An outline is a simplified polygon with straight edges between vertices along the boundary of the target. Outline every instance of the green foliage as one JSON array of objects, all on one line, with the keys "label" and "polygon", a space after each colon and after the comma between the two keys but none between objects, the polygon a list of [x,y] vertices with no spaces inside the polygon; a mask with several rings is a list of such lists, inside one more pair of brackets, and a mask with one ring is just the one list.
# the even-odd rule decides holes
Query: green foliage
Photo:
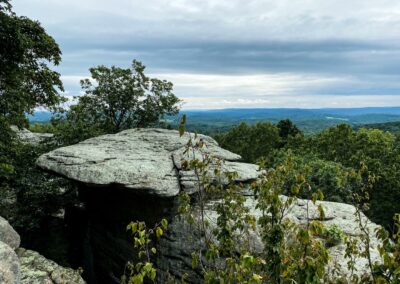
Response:
[{"label": "green foliage", "polygon": [[370,124],[365,124],[360,126],[362,127],[358,127],[358,128],[375,129],[380,129],[380,130],[398,134],[400,133],[400,122],[398,121],[393,121],[395,122],[378,123]]},{"label": "green foliage", "polygon": [[313,151],[318,155],[326,159],[340,162],[346,166],[358,167],[361,160],[365,160],[369,164],[378,163],[384,158],[388,159],[392,152],[395,140],[395,136],[389,133],[386,133],[376,129],[371,130],[363,129],[356,131],[354,131],[349,125],[344,124],[322,131],[321,133],[310,138],[306,145],[309,151]]},{"label": "green foliage", "polygon": [[[364,216],[363,212],[367,212],[369,209],[369,193],[376,181],[376,177],[369,172],[365,163],[361,163],[360,168],[356,175],[363,181],[361,185],[354,193],[354,205],[356,209],[355,216],[358,223],[358,228],[361,232],[360,239],[361,245],[349,235],[346,244],[347,245],[346,252],[346,256],[350,259],[348,263],[348,267],[352,274],[350,278],[353,283],[377,283],[378,279],[375,267],[376,264],[372,262],[371,251],[371,233],[368,226],[370,221]],[[361,275],[354,274],[355,257],[361,257],[366,259],[369,267],[369,273],[367,272],[360,276]],[[391,283],[381,279],[380,283]]]},{"label": "green foliage", "polygon": [[[204,237],[204,250],[192,253],[192,263],[194,268],[200,267],[204,275],[204,283],[345,283],[346,279],[336,278],[335,267],[331,275],[326,274],[326,266],[330,258],[327,249],[346,241],[349,270],[354,268],[356,257],[366,258],[371,271],[360,278],[356,274],[352,275],[352,283],[394,283],[399,270],[397,246],[393,245],[389,248],[390,239],[386,230],[381,229],[379,238],[386,241],[381,250],[381,254],[386,260],[386,266],[377,266],[371,260],[370,248],[371,244],[370,233],[367,228],[368,222],[361,213],[369,211],[368,203],[363,196],[368,197],[378,179],[370,173],[366,163],[361,163],[358,171],[343,166],[339,163],[319,159],[314,156],[304,157],[295,156],[289,151],[274,157],[274,168],[266,168],[266,175],[252,186],[257,197],[257,207],[262,213],[258,224],[264,247],[264,253],[254,252],[243,240],[254,228],[254,217],[250,215],[245,205],[245,198],[242,194],[240,185],[232,183],[236,173],[222,173],[220,169],[223,162],[211,157],[198,157],[183,163],[189,169],[194,170],[200,183],[198,190],[209,195],[221,196],[221,201],[216,203],[215,210],[218,214],[216,227],[209,236],[209,223],[202,218],[198,224],[193,210],[204,210],[204,205],[200,205],[197,209],[190,207],[190,196],[186,193],[180,196],[180,212],[185,213],[190,224],[194,225],[204,223],[198,227]],[[364,249],[359,249],[358,241],[346,236],[336,225],[324,227],[321,221],[325,216],[323,208],[316,202],[324,197],[323,190],[329,195],[335,187],[337,196],[347,195],[348,201],[352,201],[356,206],[356,215],[362,234],[360,238]],[[318,208],[321,220],[312,220],[306,215],[306,225],[296,225],[283,217],[296,200],[298,195],[308,199],[306,213],[311,203]],[[194,146],[196,154],[203,148],[189,141],[187,153]],[[223,176],[232,181],[225,188],[218,182]],[[217,180],[206,177],[211,165]],[[204,194],[195,200],[204,203],[207,198]],[[282,197],[284,193],[290,193],[291,197]],[[205,254],[207,262],[203,260],[201,253]],[[360,133],[361,138],[365,133]]]},{"label": "green foliage", "polygon": [[[184,153],[186,157],[181,162],[182,170],[193,171],[197,180],[197,187],[195,193],[182,191],[179,197],[178,211],[196,233],[201,248],[192,252],[192,269],[203,276],[204,283],[371,283],[398,283],[400,271],[400,218],[397,214],[395,218],[396,229],[392,240],[385,228],[378,228],[376,232],[377,238],[383,242],[378,248],[384,263],[373,263],[371,255],[371,234],[367,220],[362,213],[369,211],[369,194],[378,180],[365,163],[361,163],[358,170],[343,167],[340,163],[321,160],[313,156],[311,158],[295,156],[292,151],[281,152],[274,161],[274,167],[264,167],[264,174],[250,187],[256,199],[256,207],[261,213],[257,222],[247,206],[242,184],[235,182],[238,173],[221,171],[225,162],[209,155],[204,149],[204,142],[195,134],[190,134]],[[319,201],[323,199],[321,188],[343,186],[344,184],[351,185],[351,189],[347,192],[356,208],[355,214],[361,234],[357,239],[346,235],[335,225],[324,227],[325,212]],[[165,224],[148,232],[144,224],[139,221],[128,226],[135,236],[135,248],[139,249],[138,259],[150,256],[149,251],[156,252],[151,246],[146,247],[150,242],[150,235],[162,236]],[[330,259],[329,248],[344,242],[346,245],[347,265],[352,274],[348,280],[337,274],[337,263],[328,273],[327,266]],[[156,269],[148,258],[136,265],[130,264],[131,283],[142,283],[146,277],[154,282]],[[284,217],[300,195],[306,198],[306,214],[304,223],[297,224]],[[370,270],[360,276],[354,272],[357,258],[366,258]],[[263,245],[263,251],[255,251],[249,240],[256,231],[260,233]],[[210,224],[205,212],[211,207],[217,213],[216,224]],[[179,131],[180,137],[185,134],[186,117],[182,116]],[[309,206],[314,206],[319,214],[319,219],[309,216]],[[331,179],[336,176],[338,171],[343,179],[334,183]],[[336,168],[331,177],[324,175]],[[218,201],[210,202],[210,197],[218,197]],[[169,278],[170,283],[178,283],[175,279]],[[290,191],[291,197],[282,196]]]},{"label": "green foliage", "polygon": [[[14,184],[12,185],[16,192],[17,196],[17,218],[11,219],[15,228],[20,232],[26,234],[33,230],[38,229],[46,220],[57,213],[68,204],[68,197],[72,189],[67,181],[44,174],[40,170],[35,168],[35,161],[39,153],[35,151],[28,152],[24,149],[20,156],[24,161],[19,160],[16,170],[16,176],[21,178],[16,179]],[[33,153],[30,157],[29,153]]]},{"label": "green foliage", "polygon": [[[31,113],[35,107],[42,106],[54,108],[63,100],[56,91],[63,89],[59,74],[51,70],[48,65],[58,65],[61,60],[61,52],[57,44],[52,37],[48,35],[40,24],[25,17],[18,16],[13,12],[9,1],[0,1],[0,8],[0,134],[0,193],[1,205],[5,205],[13,200],[22,187],[16,184],[17,179],[26,177],[22,175],[21,161],[25,159],[23,155],[28,154],[27,160],[30,161],[31,153],[35,149],[30,149],[19,142],[15,134],[10,129],[11,124],[22,126],[27,124],[25,113]],[[32,164],[26,161],[27,168],[32,169]],[[38,174],[34,171],[26,171],[27,174]],[[23,190],[27,191],[30,187],[26,184]]]},{"label": "green foliage", "polygon": [[0,11],[5,11],[10,12],[12,7],[8,0],[0,0]]},{"label": "green foliage", "polygon": [[[296,177],[305,167],[309,168],[309,172],[307,174],[307,178],[312,188],[318,188],[323,194],[325,200],[348,203],[352,203],[352,195],[354,188],[359,187],[359,181],[354,178],[355,173],[354,169],[345,167],[339,163],[321,159],[312,154],[300,155],[300,153],[295,156],[291,150],[282,150],[275,152],[274,156],[266,161],[266,166],[274,168],[290,156],[294,161],[294,167],[287,173],[285,183],[283,186],[283,194],[290,195],[292,194],[291,190],[292,186],[296,181]],[[301,191],[295,194],[302,198],[307,198],[308,192]]]},{"label": "green foliage", "polygon": [[86,94],[78,97],[78,104],[71,106],[70,110],[64,115],[60,115],[53,120],[53,124],[57,127],[56,135],[67,144],[75,143],[81,140],[101,134],[108,133],[115,133],[125,129],[138,127],[159,126],[161,119],[167,115],[173,115],[177,113],[179,109],[178,105],[180,101],[173,93],[173,84],[167,81],[154,78],[148,78],[144,73],[145,67],[141,62],[134,60],[131,68],[126,69],[113,66],[109,68],[105,66],[100,66],[90,69],[92,79],[87,79],[81,80],[81,85]]},{"label": "green foliage", "polygon": [[392,223],[392,218],[399,210],[398,203],[395,201],[400,199],[400,149],[398,146],[398,140],[393,134],[374,129],[370,130],[366,129],[361,129],[355,132],[349,125],[340,125],[336,127],[328,129],[315,136],[308,138],[303,147],[299,148],[297,152],[302,154],[307,153],[313,154],[322,159],[336,162],[348,167],[358,170],[363,162],[367,166],[368,170],[376,176],[377,180],[369,192],[371,209],[367,214],[372,220],[389,228]]},{"label": "green foliage", "polygon": [[75,189],[69,182],[64,179],[47,174],[37,168],[35,164],[37,157],[53,148],[47,145],[34,146],[20,142],[17,140],[12,143],[12,149],[9,148],[8,154],[12,154],[12,160],[10,164],[8,173],[0,178],[2,185],[0,188],[0,196],[2,197],[0,203],[0,215],[8,219],[21,235],[26,235],[33,231],[38,229],[63,208],[75,200]]},{"label": "green foliage", "polygon": [[[261,210],[263,213],[259,220],[264,247],[264,253],[266,261],[264,272],[269,274],[270,283],[284,283],[289,280],[298,283],[320,283],[325,276],[325,267],[329,259],[328,253],[322,242],[317,237],[321,235],[324,230],[322,223],[316,220],[310,221],[309,216],[306,216],[307,223],[305,227],[296,225],[283,217],[297,198],[291,197],[285,198],[281,196],[288,176],[296,166],[290,154],[283,162],[274,169],[269,169],[266,175],[259,183],[256,188],[258,200],[257,208]],[[300,191],[306,191],[311,201],[315,206],[317,199],[322,199],[322,193],[318,191],[314,192],[307,178],[310,169],[304,166],[303,170],[296,175],[295,182],[291,187],[291,191],[293,195],[297,195]],[[319,206],[321,221],[324,217],[324,212],[321,206]],[[307,215],[309,204],[307,201]]]},{"label": "green foliage", "polygon": [[54,130],[55,139],[59,145],[68,145],[75,144],[86,139],[98,136],[106,133],[99,124],[94,121],[93,122],[86,118],[87,116],[84,112],[80,105],[71,106],[71,109],[65,114],[59,114],[53,117],[51,122]]},{"label": "green foliage", "polygon": [[[295,200],[295,196],[286,198],[281,196],[287,181],[287,175],[292,172],[295,167],[295,163],[290,155],[275,169],[268,170],[265,176],[252,186],[257,198],[257,207],[262,213],[258,223],[264,247],[264,253],[254,251],[250,244],[246,241],[256,229],[255,217],[250,214],[245,204],[246,199],[242,193],[242,185],[235,183],[236,173],[220,172],[224,162],[202,153],[202,143],[198,144],[195,137],[189,140],[187,146],[188,160],[182,162],[186,170],[194,170],[199,182],[195,208],[190,206],[190,197],[186,192],[180,195],[180,214],[184,213],[188,222],[199,230],[203,245],[200,251],[193,252],[192,257],[193,268],[200,268],[203,273],[205,283],[284,283],[292,281],[299,283],[321,283],[325,276],[325,266],[328,262],[329,256],[324,244],[318,237],[325,231],[322,223],[316,220],[307,222],[305,227],[299,226],[283,218]],[[309,168],[296,175],[296,182],[292,186],[292,193],[296,194],[306,189],[313,203],[323,195],[317,191],[313,192],[307,179]],[[210,225],[204,217],[205,203],[209,195],[220,196],[221,200],[214,205],[214,209],[217,213],[217,223],[214,229],[210,230]],[[225,178],[229,181],[227,186],[223,186],[221,182]],[[210,167],[212,167],[215,178],[210,177]],[[324,215],[323,208],[319,206],[322,219]],[[195,216],[201,216],[198,221]]]},{"label": "green foliage", "polygon": [[381,241],[381,245],[379,245],[379,252],[383,260],[383,264],[379,265],[375,264],[375,272],[377,276],[377,283],[389,283],[396,284],[400,283],[400,215],[396,214],[394,217],[394,223],[395,229],[391,239],[388,232],[383,228],[379,228],[376,232],[377,238]]},{"label": "green foliage", "polygon": [[292,138],[297,136],[298,135],[302,136],[302,132],[298,129],[296,125],[293,124],[291,120],[287,119],[286,119],[278,122],[277,127],[279,131],[279,135],[281,139],[281,146],[285,146],[289,141]]},{"label": "green foliage", "polygon": [[341,243],[345,238],[345,236],[343,232],[338,226],[334,224],[324,229],[322,236],[325,240],[325,243],[327,247],[330,247],[335,246]]},{"label": "green foliage", "polygon": [[50,145],[34,146],[21,142],[16,134],[10,129],[10,125],[27,126],[26,113],[32,113],[35,107],[46,107],[55,111],[63,99],[57,92],[63,90],[60,74],[50,69],[61,62],[61,52],[57,44],[52,37],[48,35],[40,23],[21,16],[17,16],[13,11],[9,1],[2,0],[0,4],[0,215],[8,219],[21,236],[24,245],[30,246],[30,241],[34,231],[39,231],[46,226],[51,218],[59,212],[71,199],[73,190],[67,181],[42,173],[35,165],[35,161],[39,155],[51,149]]},{"label": "green foliage", "polygon": [[12,11],[8,1],[3,2],[0,11],[0,112],[0,116],[5,117],[9,122],[20,125],[25,122],[25,113],[30,113],[36,106],[44,106],[53,107],[59,104],[62,100],[58,94],[58,90],[63,90],[63,86],[58,73],[50,69],[49,65],[58,65],[61,60],[61,52],[57,44],[52,37],[48,35],[40,24],[25,17],[16,16]]},{"label": "green foliage", "polygon": [[62,100],[56,91],[63,89],[59,74],[51,70],[48,65],[58,65],[61,60],[61,52],[54,39],[47,34],[40,24],[25,17],[19,17],[12,12],[10,1],[0,1],[0,110],[0,162],[2,170],[0,174],[0,186],[10,187],[4,184],[9,180],[4,174],[8,174],[13,167],[18,145],[15,135],[10,129],[10,124],[26,125],[25,113],[31,113],[36,106],[56,107]]},{"label": "green foliage", "polygon": [[53,133],[55,130],[53,126],[49,123],[34,123],[29,125],[29,129],[31,132],[40,133]]},{"label": "green foliage", "polygon": [[232,128],[229,132],[215,136],[215,138],[223,148],[227,149],[242,156],[243,161],[248,162],[256,162],[259,158],[268,156],[278,147],[281,142],[278,128],[269,122],[261,122],[252,126],[242,123]]},{"label": "green foliage", "polygon": [[[327,129],[316,135],[304,137],[290,121],[285,120],[278,123],[277,127],[268,123],[251,126],[244,124],[235,127],[225,134],[220,134],[215,137],[221,146],[241,155],[248,162],[256,162],[264,159],[270,167],[274,167],[287,157],[287,148],[295,154],[296,167],[287,176],[287,180],[284,189],[284,194],[290,194],[290,188],[298,171],[305,166],[312,168],[308,177],[312,187],[320,189],[323,193],[326,200],[339,202],[352,203],[352,195],[355,189],[361,185],[355,175],[361,163],[365,163],[371,173],[376,176],[377,180],[369,193],[371,197],[370,201],[371,209],[367,214],[372,220],[390,229],[392,222],[392,216],[400,210],[396,201],[400,199],[400,141],[398,137],[390,133],[375,129],[364,129],[354,130],[351,126],[344,124]],[[299,197],[305,197],[304,192],[300,192]]]},{"label": "green foliage", "polygon": [[146,281],[156,282],[157,271],[152,262],[153,256],[157,254],[157,250],[153,243],[152,239],[159,239],[167,229],[168,225],[168,221],[163,218],[159,224],[155,224],[154,228],[147,228],[146,223],[137,221],[130,223],[126,228],[133,234],[134,247],[137,253],[137,260],[133,265],[132,261],[127,263],[124,274],[121,279],[122,283],[136,284],[149,283]]}]

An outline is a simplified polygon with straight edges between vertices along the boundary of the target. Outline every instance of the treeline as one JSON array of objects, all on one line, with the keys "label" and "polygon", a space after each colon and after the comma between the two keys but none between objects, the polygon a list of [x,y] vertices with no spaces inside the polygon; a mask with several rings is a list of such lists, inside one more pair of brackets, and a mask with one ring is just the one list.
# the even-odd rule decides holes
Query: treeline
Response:
[{"label": "treeline", "polygon": [[366,124],[362,126],[363,128],[374,129],[379,129],[383,131],[388,131],[393,133],[400,134],[400,122],[398,121],[394,121],[396,122],[377,123],[371,124]]},{"label": "treeline", "polygon": [[310,168],[310,177],[313,187],[320,189],[323,193],[326,200],[349,203],[353,202],[353,194],[359,185],[353,177],[352,173],[365,166],[370,174],[377,178],[369,193],[370,201],[370,208],[365,213],[374,221],[391,229],[394,214],[400,211],[399,199],[400,201],[400,136],[376,129],[368,129],[362,128],[354,131],[351,126],[344,124],[326,129],[316,135],[306,136],[294,125],[289,120],[284,120],[275,125],[268,122],[259,123],[252,126],[241,124],[233,128],[229,132],[215,136],[216,140],[225,148],[241,155],[244,161],[253,163],[261,162],[273,168],[288,156],[292,156],[297,162],[297,168],[288,177],[286,186],[289,190],[297,171],[306,167]]}]

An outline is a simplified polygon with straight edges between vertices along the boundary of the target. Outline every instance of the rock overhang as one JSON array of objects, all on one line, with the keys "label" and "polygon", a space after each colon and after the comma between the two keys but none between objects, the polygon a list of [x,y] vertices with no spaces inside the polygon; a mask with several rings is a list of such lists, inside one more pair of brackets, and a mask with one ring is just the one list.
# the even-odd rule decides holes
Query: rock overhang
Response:
[{"label": "rock overhang", "polygon": [[[184,150],[190,138],[194,139],[195,135],[191,133],[185,133],[181,138],[179,131],[153,128],[145,129],[129,129],[116,134],[110,134],[92,138],[70,146],[59,148],[39,157],[36,164],[43,169],[61,175],[78,182],[97,187],[106,187],[114,185],[136,190],[140,193],[152,194],[161,197],[176,197],[182,189],[190,193],[195,192],[195,182],[191,173],[181,169],[180,161],[185,158]],[[201,135],[196,135],[197,139],[202,139],[205,145],[202,151],[210,156],[227,161],[224,166],[224,171],[236,171],[238,175],[237,181],[255,180],[259,174],[257,165],[240,163],[241,156],[219,147],[216,141],[209,136]]]}]

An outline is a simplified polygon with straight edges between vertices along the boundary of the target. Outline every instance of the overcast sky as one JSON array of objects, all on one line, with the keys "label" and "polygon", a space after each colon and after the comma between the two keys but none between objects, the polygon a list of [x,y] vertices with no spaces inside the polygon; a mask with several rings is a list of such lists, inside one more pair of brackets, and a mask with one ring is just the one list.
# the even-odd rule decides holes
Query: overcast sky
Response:
[{"label": "overcast sky", "polygon": [[14,12],[40,21],[45,28],[58,42],[63,52],[63,60],[58,69],[62,76],[67,95],[80,95],[79,80],[88,76],[88,68],[102,64],[128,67],[133,58],[140,60],[147,66],[146,70],[149,75],[174,82],[176,95],[185,101],[183,108],[270,107],[339,107],[400,106],[400,0],[188,0],[64,0],[13,0]]}]

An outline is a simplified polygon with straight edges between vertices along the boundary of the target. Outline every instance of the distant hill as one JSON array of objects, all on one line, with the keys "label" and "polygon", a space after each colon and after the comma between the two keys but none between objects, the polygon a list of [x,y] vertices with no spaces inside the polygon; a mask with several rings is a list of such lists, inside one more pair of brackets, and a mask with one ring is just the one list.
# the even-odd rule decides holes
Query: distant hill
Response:
[{"label": "distant hill", "polygon": [[379,129],[384,131],[388,131],[394,133],[400,133],[400,121],[393,121],[395,122],[378,123],[361,125],[360,127],[362,127],[372,129]]},{"label": "distant hill", "polygon": [[31,123],[46,123],[50,122],[51,116],[52,118],[52,114],[51,112],[43,111],[37,111],[36,113],[35,111],[33,115],[27,115],[28,119]]},{"label": "distant hill", "polygon": [[[187,127],[191,130],[195,130],[205,133],[212,133],[218,131],[226,131],[233,125],[243,122],[251,124],[261,121],[270,121],[275,123],[282,119],[289,118],[299,127],[307,133],[313,133],[321,131],[323,129],[343,123],[347,123],[356,126],[365,124],[384,123],[394,121],[400,121],[400,107],[373,107],[371,108],[347,108],[313,109],[294,109],[288,108],[266,109],[232,109],[210,110],[192,110],[182,111],[181,114],[186,114],[188,118]],[[176,125],[178,121],[178,117],[172,117],[169,121]]]},{"label": "distant hill", "polygon": [[[251,124],[261,121],[270,121],[275,123],[282,119],[289,118],[299,127],[307,133],[311,133],[318,132],[328,127],[343,123],[347,123],[355,126],[380,124],[390,122],[400,121],[400,107],[373,107],[369,108],[337,108],[315,109],[278,108],[270,109],[263,108],[251,109],[230,109],[208,110],[183,110],[178,116],[168,117],[167,121],[176,127],[182,114],[186,114],[188,118],[186,128],[207,134],[226,131],[234,125],[244,122]],[[33,116],[27,116],[32,123],[45,123],[50,121],[51,113],[47,112],[35,112]]]}]

